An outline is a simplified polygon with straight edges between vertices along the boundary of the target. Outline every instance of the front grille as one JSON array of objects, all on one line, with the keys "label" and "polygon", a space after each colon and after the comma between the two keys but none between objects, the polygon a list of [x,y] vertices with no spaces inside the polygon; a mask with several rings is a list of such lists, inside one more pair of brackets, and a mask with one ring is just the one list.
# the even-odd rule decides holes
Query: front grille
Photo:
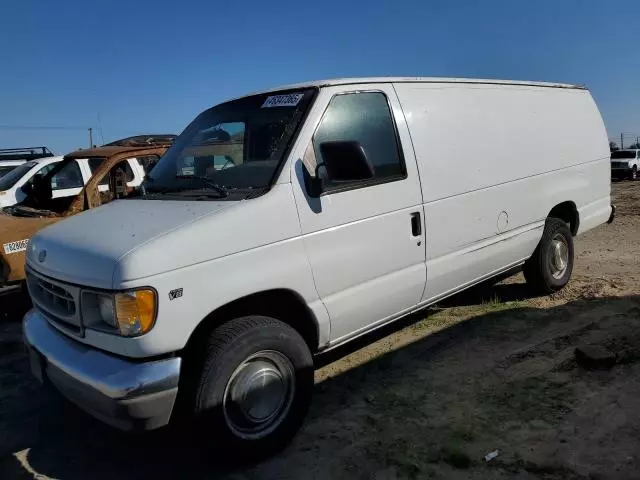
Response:
[{"label": "front grille", "polygon": [[34,287],[39,291],[37,293],[40,299],[47,303],[50,309],[61,316],[71,316],[76,314],[76,306],[72,295],[65,289],[54,284],[41,279],[38,279]]},{"label": "front grille", "polygon": [[26,273],[27,283],[30,295],[35,308],[39,310],[51,323],[68,331],[74,334],[82,334],[82,325],[79,310],[79,298],[80,292],[79,288],[40,275],[29,269]]}]

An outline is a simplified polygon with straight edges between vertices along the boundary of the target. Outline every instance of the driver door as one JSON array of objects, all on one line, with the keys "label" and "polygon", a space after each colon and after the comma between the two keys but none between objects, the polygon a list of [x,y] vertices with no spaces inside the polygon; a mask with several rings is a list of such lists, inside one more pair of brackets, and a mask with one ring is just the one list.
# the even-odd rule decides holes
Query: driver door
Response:
[{"label": "driver door", "polygon": [[[331,319],[331,342],[337,343],[416,306],[422,296],[426,281],[426,273],[422,197],[413,150],[403,114],[392,84],[373,84],[323,88],[306,123],[315,125],[301,136],[294,152],[292,180],[303,237],[319,295],[326,307]],[[322,162],[321,143],[333,141],[359,142],[376,172],[371,180],[349,184],[325,185],[323,193],[315,199],[310,193],[305,178],[315,175],[316,166]]]}]

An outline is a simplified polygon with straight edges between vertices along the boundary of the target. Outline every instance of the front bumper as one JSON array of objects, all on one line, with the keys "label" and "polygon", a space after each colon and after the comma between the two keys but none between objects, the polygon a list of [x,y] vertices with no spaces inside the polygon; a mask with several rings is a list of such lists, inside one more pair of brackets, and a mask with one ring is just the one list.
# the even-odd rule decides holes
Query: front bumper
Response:
[{"label": "front bumper", "polygon": [[24,340],[28,349],[33,373],[40,380],[48,380],[67,398],[92,415],[108,424],[123,430],[150,430],[166,425],[169,421],[177,395],[181,361],[179,357],[143,362],[135,362],[111,355],[73,340],[52,327],[42,315],[35,310],[31,310],[24,318]]}]

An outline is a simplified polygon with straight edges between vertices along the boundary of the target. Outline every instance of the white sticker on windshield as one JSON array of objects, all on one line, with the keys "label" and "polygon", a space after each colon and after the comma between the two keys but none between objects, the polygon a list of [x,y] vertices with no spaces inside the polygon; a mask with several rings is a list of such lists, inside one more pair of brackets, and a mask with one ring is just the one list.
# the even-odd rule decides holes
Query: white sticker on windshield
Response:
[{"label": "white sticker on windshield", "polygon": [[265,101],[262,106],[262,108],[281,107],[293,107],[297,105],[303,97],[305,95],[302,93],[298,93],[294,94],[280,95],[269,96]]},{"label": "white sticker on windshield", "polygon": [[12,254],[24,251],[26,251],[29,242],[28,238],[24,240],[17,241],[15,242],[11,242],[3,245],[4,251],[6,255]]}]

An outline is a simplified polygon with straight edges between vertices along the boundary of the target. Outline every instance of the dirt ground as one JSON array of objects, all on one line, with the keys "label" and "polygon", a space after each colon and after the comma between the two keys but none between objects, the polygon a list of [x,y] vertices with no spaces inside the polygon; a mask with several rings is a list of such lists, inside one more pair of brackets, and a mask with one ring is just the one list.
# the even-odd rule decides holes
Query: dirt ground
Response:
[{"label": "dirt ground", "polygon": [[[278,456],[260,464],[234,470],[222,468],[211,454],[216,443],[176,436],[172,429],[141,435],[124,435],[90,418],[52,392],[40,389],[30,376],[22,348],[18,308],[3,298],[0,316],[0,479],[203,478],[261,479],[418,478],[485,479],[640,479],[640,181],[613,184],[618,213],[616,221],[577,238],[575,276],[567,288],[552,297],[531,297],[520,275],[495,285],[479,287],[375,335],[376,342],[354,352],[355,347],[319,359],[316,393],[308,420],[293,444]],[[617,354],[617,364],[609,370],[584,370],[574,360],[574,348],[589,344],[603,345]],[[499,450],[496,458],[486,463],[484,455]]]}]

